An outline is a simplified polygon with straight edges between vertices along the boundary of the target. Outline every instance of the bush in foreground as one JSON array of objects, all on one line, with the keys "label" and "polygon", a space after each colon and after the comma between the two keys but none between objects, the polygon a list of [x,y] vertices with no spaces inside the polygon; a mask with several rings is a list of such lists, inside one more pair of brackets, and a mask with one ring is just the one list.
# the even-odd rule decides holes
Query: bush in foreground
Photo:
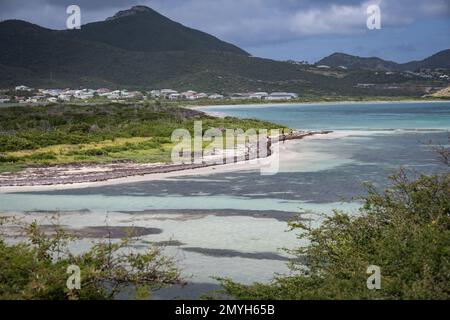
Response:
[{"label": "bush in foreground", "polygon": [[[120,293],[128,292],[138,298],[148,298],[151,290],[157,289],[181,282],[179,273],[173,261],[163,256],[158,248],[150,248],[144,253],[134,253],[129,247],[129,240],[123,240],[117,243],[106,241],[95,244],[89,251],[75,256],[67,248],[74,239],[65,233],[62,229],[55,228],[53,235],[46,235],[36,223],[24,226],[25,235],[28,240],[13,244],[8,244],[0,235],[0,299],[38,299],[53,300],[76,299],[113,299]],[[67,269],[71,265],[79,266],[81,273],[81,289],[70,289],[66,286],[68,278]]]},{"label": "bush in foreground", "polygon": [[[391,178],[394,185],[383,193],[378,192],[370,186],[360,214],[355,216],[342,212],[335,212],[334,216],[326,218],[320,227],[313,229],[300,220],[290,224],[293,229],[301,231],[299,237],[309,239],[309,245],[290,252],[298,257],[290,265],[292,274],[288,276],[279,276],[270,284],[257,283],[249,286],[236,283],[229,279],[221,279],[225,294],[240,299],[450,299],[450,175],[434,176],[422,176],[413,181],[409,181],[403,172]],[[371,264],[381,267],[381,290],[369,290],[366,283],[368,276],[367,269]]]}]

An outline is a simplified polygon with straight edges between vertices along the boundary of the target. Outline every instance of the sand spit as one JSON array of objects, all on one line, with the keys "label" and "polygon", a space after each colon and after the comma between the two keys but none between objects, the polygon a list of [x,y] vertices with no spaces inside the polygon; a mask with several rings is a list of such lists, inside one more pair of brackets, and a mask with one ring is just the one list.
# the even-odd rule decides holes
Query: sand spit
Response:
[{"label": "sand spit", "polygon": [[[218,154],[204,158],[203,162],[198,164],[169,164],[157,163],[145,164],[129,162],[120,162],[105,164],[91,164],[85,163],[39,166],[32,166],[22,171],[13,173],[4,173],[0,174],[0,192],[21,192],[39,190],[33,187],[56,187],[60,186],[85,187],[92,186],[93,183],[105,182],[120,183],[134,182],[140,180],[132,179],[134,177],[146,177],[153,176],[158,179],[178,176],[189,172],[201,174],[205,172],[204,168],[214,170],[215,168],[225,166],[242,169],[242,166],[255,164],[259,159],[245,160],[234,163],[222,164],[217,165],[217,159],[225,156],[229,150],[219,150]],[[316,135],[322,135],[331,133],[331,131],[297,131],[287,135],[276,137],[272,137],[272,144],[278,143],[282,140],[297,140]],[[245,148],[241,148],[241,152],[245,153]]]}]

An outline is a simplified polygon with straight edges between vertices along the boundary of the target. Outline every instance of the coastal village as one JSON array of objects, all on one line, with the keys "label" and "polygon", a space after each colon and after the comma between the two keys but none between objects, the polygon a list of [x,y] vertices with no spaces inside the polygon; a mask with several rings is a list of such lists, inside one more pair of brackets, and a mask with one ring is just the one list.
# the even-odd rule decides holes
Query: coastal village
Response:
[{"label": "coastal village", "polygon": [[[77,89],[67,88],[63,89],[55,88],[36,89],[26,85],[21,84],[9,89],[0,89],[0,103],[39,103],[90,102],[95,102],[108,101],[118,103],[123,103],[131,101],[142,101],[153,99],[178,100],[184,101],[207,100],[251,100],[284,101],[293,100],[299,97],[299,93],[285,92],[266,92],[210,93],[201,92],[193,90],[181,91],[169,88],[149,90],[142,90],[138,91],[134,90],[101,88],[96,89],[88,88],[81,88]],[[444,87],[433,87],[431,84],[428,89],[429,93],[441,91],[450,82],[450,74],[448,70],[440,69],[421,69],[416,72],[408,71],[403,72],[377,71],[373,71],[373,76],[393,77],[400,76],[406,79],[413,79],[434,80],[441,81]],[[390,90],[399,88],[399,84],[393,83],[389,84],[360,82],[355,84],[354,88],[371,90],[376,89]],[[323,70],[332,69],[332,67],[325,65],[315,65],[315,70]],[[334,70],[346,70],[347,68],[343,66],[339,66]],[[297,64],[304,64],[304,62],[300,62]]]},{"label": "coastal village", "polygon": [[122,103],[133,100],[163,99],[172,100],[185,100],[189,101],[205,99],[214,100],[263,100],[284,101],[298,98],[298,94],[286,92],[257,92],[235,93],[226,95],[215,93],[209,93],[199,92],[191,90],[183,92],[171,89],[162,89],[147,91],[130,91],[125,89],[111,90],[106,88],[92,89],[88,88],[80,89],[53,89],[36,89],[23,85],[17,85],[14,89],[0,93],[0,103],[57,103],[81,101],[86,102],[104,100],[118,103]]}]

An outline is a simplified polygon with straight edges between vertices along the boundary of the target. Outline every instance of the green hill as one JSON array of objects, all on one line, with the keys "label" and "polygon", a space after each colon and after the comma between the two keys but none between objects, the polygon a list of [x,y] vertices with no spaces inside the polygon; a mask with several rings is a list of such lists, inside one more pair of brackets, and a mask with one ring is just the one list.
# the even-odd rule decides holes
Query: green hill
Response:
[{"label": "green hill", "polygon": [[333,67],[338,67],[343,66],[352,69],[374,70],[379,71],[415,71],[421,69],[434,69],[439,68],[446,69],[450,69],[450,48],[437,53],[423,60],[410,62],[402,64],[390,61],[388,61],[375,57],[362,57],[341,53],[335,53],[317,62],[317,65],[327,65]]},{"label": "green hill", "polygon": [[[24,21],[12,20],[0,22],[0,88],[7,88],[22,84],[37,87],[73,87],[151,89],[169,87],[179,90],[191,89],[201,91],[227,93],[247,91],[289,91],[308,96],[338,95],[353,96],[420,96],[429,92],[429,88],[441,89],[449,84],[439,81],[393,75],[378,74],[368,70],[343,70],[338,68],[325,70],[312,66],[252,57],[246,51],[200,31],[188,28],[165,17],[147,7],[139,6],[118,13],[105,21],[92,23],[82,26],[80,30],[51,30]],[[370,90],[360,87],[359,83],[372,83]]]},{"label": "green hill", "polygon": [[402,65],[404,70],[415,70],[423,68],[426,69],[432,69],[441,68],[450,70],[450,48],[439,52],[423,60],[419,61],[413,61]]},{"label": "green hill", "polygon": [[379,71],[391,71],[399,69],[399,64],[391,61],[387,61],[376,57],[360,57],[347,54],[343,53],[336,53],[324,58],[317,63],[317,65],[325,65],[335,67],[341,67],[341,66],[351,69],[378,70]]},{"label": "green hill", "polygon": [[146,52],[179,51],[194,50],[211,50],[234,53],[244,55],[249,55],[247,52],[231,44],[222,41],[206,33],[186,27],[163,16],[150,8],[143,6],[136,6],[131,9],[119,12],[114,16],[105,21],[92,23],[83,26],[80,30],[66,31],[66,35],[75,39],[79,39],[93,41],[102,43],[126,50]]}]

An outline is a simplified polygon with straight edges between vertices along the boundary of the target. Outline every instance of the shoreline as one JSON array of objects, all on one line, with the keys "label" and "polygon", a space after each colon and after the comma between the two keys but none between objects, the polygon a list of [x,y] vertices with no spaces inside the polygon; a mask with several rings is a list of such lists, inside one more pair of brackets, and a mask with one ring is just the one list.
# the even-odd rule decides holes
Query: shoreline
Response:
[{"label": "shoreline", "polygon": [[[263,103],[259,100],[241,100],[245,103],[238,103],[239,100],[227,100],[223,103],[198,105],[194,104],[182,104],[186,101],[176,101],[180,103],[174,105],[181,108],[192,109],[194,110],[203,108],[222,107],[240,107],[244,106],[253,107],[267,107],[293,105],[329,105],[352,104],[386,104],[390,103],[394,104],[403,103],[437,103],[442,102],[446,103],[450,102],[450,96],[449,98],[435,99],[421,99],[415,98],[400,100],[387,100],[383,99],[365,100],[328,100],[306,101],[276,101]],[[39,106],[45,106],[53,103],[0,103],[0,108]],[[66,104],[73,105],[94,105],[99,103],[81,103],[73,102]],[[123,104],[145,103],[146,99],[141,101],[133,102],[126,102]],[[99,104],[108,104],[112,102],[104,101]]]},{"label": "shoreline", "polygon": [[[141,164],[129,162],[102,164],[81,164],[51,165],[44,167],[30,167],[23,171],[16,173],[0,174],[0,193],[14,193],[71,189],[105,186],[156,180],[161,180],[192,175],[202,175],[220,172],[258,169],[267,164],[273,157],[275,153],[268,157],[243,160],[231,163],[223,163],[217,164],[217,156],[197,164],[165,164],[157,163]],[[307,131],[298,132],[286,137],[286,143],[290,140],[301,140],[307,137],[329,134],[333,131]],[[281,136],[275,138],[273,144],[280,144]],[[223,150],[225,155],[227,150]],[[223,153],[218,156],[223,157]]]},{"label": "shoreline", "polygon": [[365,101],[351,100],[345,100],[308,102],[291,102],[289,101],[285,102],[263,103],[256,101],[254,103],[250,102],[241,104],[222,104],[200,105],[182,105],[181,107],[194,110],[205,109],[220,108],[227,107],[231,108],[236,107],[263,107],[293,106],[298,105],[304,106],[319,105],[331,105],[354,104],[396,104],[403,103],[407,104],[420,103],[428,104],[441,103],[450,103],[450,99],[446,100],[427,100],[413,99],[411,100],[369,100]]}]

